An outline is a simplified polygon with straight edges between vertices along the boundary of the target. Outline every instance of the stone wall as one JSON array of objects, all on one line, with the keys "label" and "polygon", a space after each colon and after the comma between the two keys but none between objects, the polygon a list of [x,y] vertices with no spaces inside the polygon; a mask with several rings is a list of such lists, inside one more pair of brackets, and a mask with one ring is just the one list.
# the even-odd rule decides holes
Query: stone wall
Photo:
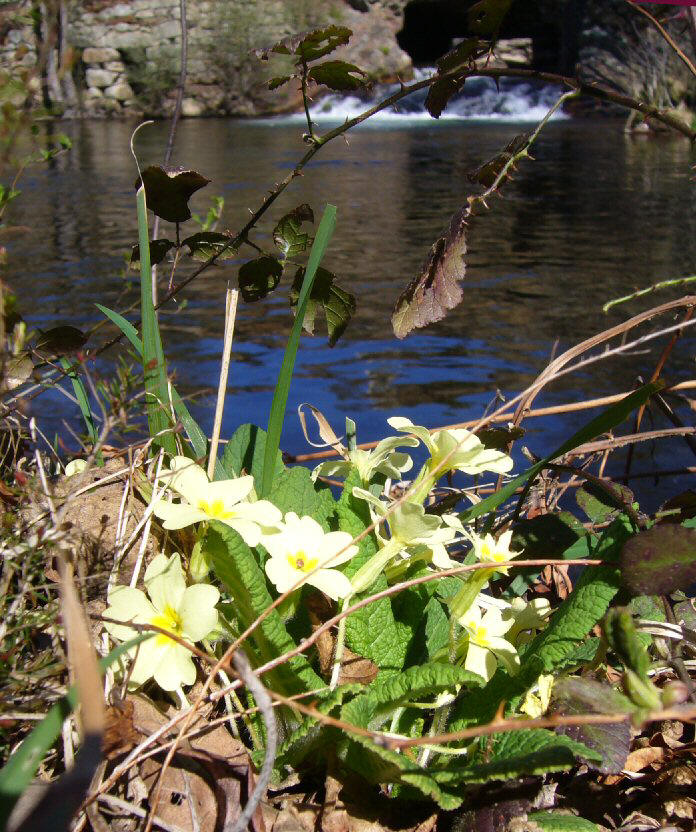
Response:
[{"label": "stone wall", "polygon": [[[279,57],[275,68],[249,55],[251,50],[298,31],[332,23],[347,26],[355,32],[350,44],[335,55],[362,66],[374,80],[384,80],[411,73],[411,60],[397,45],[395,35],[401,25],[400,2],[372,2],[365,13],[353,0],[187,0],[188,55],[186,93],[182,112],[186,116],[213,115],[250,115],[288,110],[298,105],[298,93],[293,84],[269,94],[263,81],[288,68]],[[87,0],[67,3],[68,29],[66,36],[72,50],[72,74],[76,78],[79,102],[70,102],[68,115],[78,111],[94,116],[138,114],[166,115],[172,111],[179,71],[180,49],[179,0],[131,0],[122,3],[111,0]],[[36,65],[37,43],[26,13],[28,3],[13,3],[10,12],[0,9],[0,66],[11,67]]]}]

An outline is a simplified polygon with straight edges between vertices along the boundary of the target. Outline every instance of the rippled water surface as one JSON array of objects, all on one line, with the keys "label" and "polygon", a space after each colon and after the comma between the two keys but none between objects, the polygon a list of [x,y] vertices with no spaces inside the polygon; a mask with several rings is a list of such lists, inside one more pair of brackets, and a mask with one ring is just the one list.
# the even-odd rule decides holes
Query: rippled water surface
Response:
[{"label": "rippled water surface", "polygon": [[[498,122],[400,122],[392,119],[357,131],[326,146],[265,217],[253,240],[270,250],[269,232],[282,213],[302,202],[310,202],[318,216],[327,201],[338,207],[338,225],[324,262],[358,298],[358,311],[345,337],[331,350],[323,337],[303,339],[292,390],[283,446],[293,452],[306,450],[294,409],[303,400],[319,406],[340,431],[345,414],[357,420],[360,440],[376,439],[386,432],[385,417],[399,413],[429,427],[478,416],[497,392],[509,397],[529,383],[555,350],[559,351],[648,305],[631,304],[605,316],[600,307],[606,300],[663,279],[696,273],[696,225],[689,143],[679,137],[624,137],[620,122],[560,120],[549,124],[536,145],[535,161],[525,161],[512,184],[471,227],[464,302],[446,320],[399,342],[391,335],[390,316],[395,299],[420,268],[431,244],[473,188],[465,176],[528,126]],[[129,151],[130,124],[87,122],[62,125],[74,140],[74,149],[49,167],[32,169],[25,177],[10,220],[34,230],[9,244],[11,279],[29,324],[44,327],[61,322],[87,327],[99,319],[95,301],[121,310],[138,297],[134,273],[124,273],[124,256],[136,238],[133,161]],[[180,124],[175,157],[178,163],[195,167],[214,181],[191,201],[203,213],[215,193],[225,197],[223,227],[238,230],[272,184],[284,178],[304,152],[299,123],[192,120]],[[208,391],[193,408],[206,428],[210,429],[221,342],[226,279],[235,277],[239,261],[212,269],[184,291],[185,309],[169,304],[162,317],[166,352],[182,392]],[[223,436],[245,420],[264,424],[291,321],[284,291],[264,302],[239,309]],[[659,353],[614,360],[557,382],[537,403],[551,404],[630,389],[638,372],[649,375]],[[527,422],[526,444],[541,455],[590,417],[581,415]],[[168,126],[159,124],[141,131],[137,144],[144,163],[159,162]],[[75,415],[69,403],[57,397],[34,405],[49,430]],[[662,468],[694,464],[686,445],[676,443],[660,453]],[[667,367],[675,376],[687,377],[694,360],[686,345]]]}]

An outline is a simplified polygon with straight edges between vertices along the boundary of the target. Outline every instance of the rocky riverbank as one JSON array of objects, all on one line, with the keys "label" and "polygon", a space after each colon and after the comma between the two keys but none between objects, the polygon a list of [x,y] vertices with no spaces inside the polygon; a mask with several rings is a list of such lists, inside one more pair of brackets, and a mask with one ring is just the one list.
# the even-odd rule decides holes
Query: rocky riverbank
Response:
[{"label": "rocky riverbank", "polygon": [[[249,51],[295,32],[334,23],[353,29],[352,41],[335,56],[360,65],[374,82],[409,78],[418,55],[439,54],[463,34],[462,3],[449,0],[294,0],[187,0],[188,57],[183,116],[248,116],[293,110],[299,106],[299,92],[290,85],[269,93],[264,81],[287,68],[280,56],[272,68],[253,57]],[[7,94],[15,105],[42,104],[67,117],[167,116],[172,110],[180,70],[180,0],[100,0],[36,2],[19,1],[0,4],[0,69],[17,82]],[[562,13],[546,0],[513,4],[496,52],[500,63],[524,65],[560,72],[574,72],[661,107],[696,103],[696,90],[686,68],[642,17],[618,0],[564,0]],[[668,29],[688,54],[693,50],[689,35],[690,10],[671,12]]]}]

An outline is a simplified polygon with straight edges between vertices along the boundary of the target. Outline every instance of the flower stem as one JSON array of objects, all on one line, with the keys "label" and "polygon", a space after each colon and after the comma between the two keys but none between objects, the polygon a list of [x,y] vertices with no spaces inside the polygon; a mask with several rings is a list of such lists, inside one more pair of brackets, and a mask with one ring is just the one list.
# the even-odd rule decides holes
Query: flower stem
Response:
[{"label": "flower stem", "polygon": [[[347,617],[343,617],[339,622],[336,643],[336,647],[334,655],[334,660],[330,684],[330,689],[334,690],[338,684],[345,646],[345,637]],[[347,596],[341,603],[341,613],[348,605],[352,596]]]}]

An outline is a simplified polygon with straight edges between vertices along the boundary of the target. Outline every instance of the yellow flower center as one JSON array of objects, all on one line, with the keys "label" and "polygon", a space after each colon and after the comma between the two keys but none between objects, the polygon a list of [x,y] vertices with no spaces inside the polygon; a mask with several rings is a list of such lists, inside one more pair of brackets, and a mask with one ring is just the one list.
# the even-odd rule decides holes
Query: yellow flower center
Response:
[{"label": "yellow flower center", "polygon": [[216,499],[209,503],[207,500],[199,500],[197,507],[207,515],[213,519],[222,520],[227,520],[233,518],[237,514],[233,511],[225,509],[224,502],[220,499]]},{"label": "yellow flower center", "polygon": [[[157,626],[179,637],[182,637],[183,631],[183,627],[181,617],[177,611],[168,604],[164,610],[150,620],[151,625]],[[162,647],[168,645],[172,640],[162,633],[158,633],[155,638],[155,642],[157,646]]]},{"label": "yellow flower center", "polygon": [[470,640],[480,646],[484,647],[488,647],[488,636],[486,627],[479,625],[470,625]]},{"label": "yellow flower center", "polygon": [[296,553],[287,555],[288,562],[293,569],[307,573],[312,571],[318,566],[318,558],[308,558],[306,554],[302,549]]}]

